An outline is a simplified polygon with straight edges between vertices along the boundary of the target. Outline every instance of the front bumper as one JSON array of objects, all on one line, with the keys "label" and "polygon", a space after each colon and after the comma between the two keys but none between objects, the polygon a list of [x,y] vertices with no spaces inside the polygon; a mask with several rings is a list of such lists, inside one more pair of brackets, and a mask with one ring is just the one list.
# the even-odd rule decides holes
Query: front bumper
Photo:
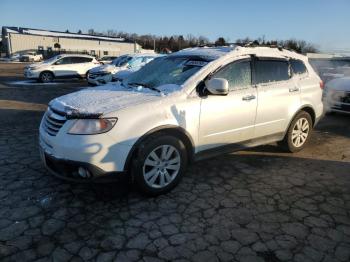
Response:
[{"label": "front bumper", "polygon": [[332,112],[350,113],[350,92],[344,91],[332,91],[328,92],[324,92],[324,102],[326,109],[326,111],[330,112],[334,111]]},{"label": "front bumper", "polygon": [[30,79],[38,79],[39,77],[39,73],[31,70],[24,70],[24,77]]},{"label": "front bumper", "polygon": [[95,85],[102,85],[108,83],[112,81],[112,74],[100,75],[95,75],[97,74],[90,73],[88,76],[87,81],[88,79],[88,83]]},{"label": "front bumper", "polygon": [[[131,146],[115,141],[115,139],[107,133],[95,135],[71,135],[67,134],[68,129],[72,123],[66,122],[56,135],[51,135],[45,130],[43,122],[41,125],[40,130],[39,141],[42,159],[47,167],[56,173],[60,174],[62,173],[66,175],[66,171],[75,172],[80,167],[86,168],[91,174],[91,178],[102,177],[108,174],[114,174],[124,172],[127,158],[131,148]],[[53,164],[48,166],[47,162]]]},{"label": "front bumper", "polygon": [[[42,147],[40,147],[40,154],[43,162],[45,166],[54,176],[64,180],[72,182],[87,183],[104,183],[113,182],[120,179],[125,176],[126,172],[105,172],[96,166],[88,163],[62,159],[59,159],[53,156],[46,153]],[[79,174],[79,169],[83,169],[88,172],[89,176],[83,177]]]}]

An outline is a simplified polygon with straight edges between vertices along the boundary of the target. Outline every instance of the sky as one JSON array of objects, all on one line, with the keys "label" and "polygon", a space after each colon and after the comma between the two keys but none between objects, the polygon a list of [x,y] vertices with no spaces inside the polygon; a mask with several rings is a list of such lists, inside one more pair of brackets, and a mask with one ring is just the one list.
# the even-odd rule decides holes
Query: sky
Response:
[{"label": "sky", "polygon": [[102,0],[98,1],[88,0],[81,1],[71,0],[50,1],[46,0],[27,1],[23,0],[0,0],[0,26],[13,26],[64,31],[76,32],[81,29],[85,33],[90,27],[98,31],[106,31],[110,29],[140,34],[169,35],[184,35],[191,34],[197,36],[204,35],[212,41],[222,36],[230,42],[234,42],[236,39],[248,37],[252,38],[265,37],[265,39],[276,39],[280,40],[292,38],[305,40],[316,45],[322,50],[345,50],[350,51],[350,0],[252,0],[246,1],[236,0],[130,0]]}]

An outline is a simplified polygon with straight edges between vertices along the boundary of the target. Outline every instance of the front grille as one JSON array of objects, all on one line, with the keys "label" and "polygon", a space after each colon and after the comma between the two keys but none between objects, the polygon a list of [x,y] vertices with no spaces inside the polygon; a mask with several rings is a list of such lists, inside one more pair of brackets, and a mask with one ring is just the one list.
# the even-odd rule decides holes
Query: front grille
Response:
[{"label": "front grille", "polygon": [[89,73],[89,77],[92,79],[94,79],[98,77],[103,76],[110,74],[111,73],[101,72],[97,72],[93,73]]},{"label": "front grille", "polygon": [[43,126],[45,130],[49,135],[54,136],[58,133],[61,127],[63,126],[67,119],[66,118],[64,113],[58,111],[51,108],[48,108],[47,112],[46,112],[44,117]]}]

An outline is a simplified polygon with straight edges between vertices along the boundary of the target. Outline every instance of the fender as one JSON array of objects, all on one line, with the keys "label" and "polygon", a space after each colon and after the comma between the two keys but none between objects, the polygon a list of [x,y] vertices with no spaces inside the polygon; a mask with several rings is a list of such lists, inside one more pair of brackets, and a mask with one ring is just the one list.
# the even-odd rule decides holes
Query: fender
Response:
[{"label": "fender", "polygon": [[295,112],[293,116],[290,120],[288,126],[288,127],[285,131],[283,135],[283,139],[284,138],[289,129],[290,126],[292,121],[293,121],[296,115],[301,111],[305,111],[309,113],[312,119],[313,123],[313,127],[315,126],[316,122],[316,116],[315,111],[312,105],[308,104],[305,104]]},{"label": "fender", "polygon": [[189,161],[192,162],[194,158],[194,142],[190,134],[183,128],[179,126],[171,125],[163,125],[152,129],[140,137],[134,144],[129,152],[124,165],[124,171],[126,171],[129,169],[132,159],[132,158],[138,147],[144,140],[147,137],[155,133],[163,131],[166,132],[175,134],[176,132],[175,137],[177,133],[177,135],[181,135],[181,137],[179,137],[184,143],[186,147],[188,153]]}]

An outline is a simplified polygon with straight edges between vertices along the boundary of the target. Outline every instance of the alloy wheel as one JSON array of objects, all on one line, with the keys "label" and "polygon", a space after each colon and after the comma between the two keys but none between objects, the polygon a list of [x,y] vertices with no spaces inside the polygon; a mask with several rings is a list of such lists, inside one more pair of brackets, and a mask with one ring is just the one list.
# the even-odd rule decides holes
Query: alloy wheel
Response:
[{"label": "alloy wheel", "polygon": [[42,82],[47,83],[47,82],[51,82],[52,80],[52,75],[49,73],[43,73],[41,77]]},{"label": "alloy wheel", "polygon": [[149,153],[145,160],[143,167],[143,175],[146,182],[150,187],[155,188],[163,188],[170,184],[174,180],[178,174],[181,166],[181,160],[179,151],[175,147],[171,145],[161,145],[156,148]]},{"label": "alloy wheel", "polygon": [[299,119],[298,119],[293,128],[292,134],[292,138],[291,139],[294,146],[298,148],[302,146],[306,141],[307,138],[309,134],[310,128],[308,120],[305,118],[301,118]]}]

